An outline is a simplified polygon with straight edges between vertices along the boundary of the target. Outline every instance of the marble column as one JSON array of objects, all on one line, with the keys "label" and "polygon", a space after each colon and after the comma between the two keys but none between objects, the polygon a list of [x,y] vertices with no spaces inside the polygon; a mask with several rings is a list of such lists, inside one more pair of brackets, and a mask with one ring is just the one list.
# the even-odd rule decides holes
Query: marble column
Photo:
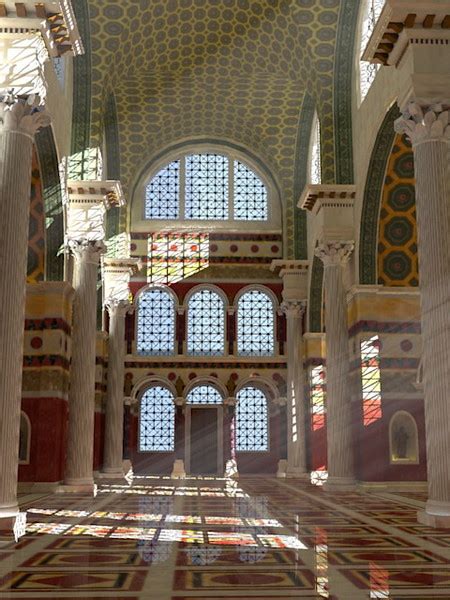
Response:
[{"label": "marble column", "polygon": [[109,316],[108,372],[107,385],[107,396],[105,420],[104,460],[103,473],[113,477],[123,477],[123,434],[124,412],[124,385],[125,353],[125,320],[127,312],[131,310],[131,304],[126,301],[107,302],[106,306]]},{"label": "marble column", "polygon": [[75,289],[72,348],[71,379],[69,397],[69,413],[67,458],[65,480],[66,486],[74,486],[77,490],[90,492],[94,490],[93,469],[93,448],[94,438],[96,349],[97,289],[98,271],[100,256],[106,251],[103,241],[73,240],[67,243],[74,257],[74,280],[73,285]]},{"label": "marble column", "polygon": [[17,494],[18,463],[22,385],[22,373],[28,238],[31,179],[32,150],[35,133],[51,121],[44,111],[38,112],[33,103],[12,98],[0,103],[0,308],[0,518],[13,516],[18,513]]},{"label": "marble column", "polygon": [[281,307],[286,316],[287,326],[287,430],[288,434],[287,453],[287,477],[307,477],[306,452],[306,439],[304,391],[303,346],[303,317],[307,303],[303,301],[284,300]]},{"label": "marble column", "polygon": [[419,513],[419,521],[432,526],[450,526],[450,405],[449,400],[450,374],[450,189],[448,168],[450,135],[449,110],[441,105],[421,106],[417,103],[411,103],[405,114],[396,121],[396,131],[406,133],[412,142],[414,152],[416,187],[416,200],[421,303],[421,323],[422,327],[425,416],[427,453],[428,485],[428,500],[424,511]]},{"label": "marble column", "polygon": [[351,394],[349,378],[349,359],[348,336],[347,305],[343,279],[343,267],[349,259],[354,247],[353,242],[335,241],[326,241],[319,244],[314,253],[323,261],[324,267],[325,316],[327,377],[327,435],[328,479],[326,486],[329,490],[351,488],[354,484],[354,472],[351,407]]}]

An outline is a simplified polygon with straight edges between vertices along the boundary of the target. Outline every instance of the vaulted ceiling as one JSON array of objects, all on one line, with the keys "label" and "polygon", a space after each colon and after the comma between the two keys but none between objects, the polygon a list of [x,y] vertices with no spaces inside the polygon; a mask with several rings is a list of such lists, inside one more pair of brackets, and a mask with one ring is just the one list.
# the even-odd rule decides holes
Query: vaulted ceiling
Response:
[{"label": "vaulted ceiling", "polygon": [[333,181],[335,174],[335,139],[333,109],[335,61],[344,5],[352,4],[354,14],[359,0],[131,0],[88,0],[91,53],[91,146],[102,142],[108,96],[114,94],[119,136],[120,176],[126,190],[130,191],[142,168],[161,150],[183,140],[198,137],[214,140],[227,140],[251,150],[267,164],[280,184],[286,209],[289,237],[293,238],[294,192],[299,143],[305,150],[309,140],[299,139],[299,131],[308,129],[303,122],[302,108],[305,98],[317,109],[321,119],[323,147],[322,152],[324,181]]}]

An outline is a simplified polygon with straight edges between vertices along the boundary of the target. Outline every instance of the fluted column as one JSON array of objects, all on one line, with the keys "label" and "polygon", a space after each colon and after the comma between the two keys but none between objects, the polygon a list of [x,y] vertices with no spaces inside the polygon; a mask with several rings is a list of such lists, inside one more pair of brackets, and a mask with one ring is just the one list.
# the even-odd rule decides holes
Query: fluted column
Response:
[{"label": "fluted column", "polygon": [[282,302],[281,307],[286,316],[287,326],[287,429],[288,433],[287,454],[287,477],[307,476],[306,453],[306,442],[304,391],[303,346],[303,337],[302,330],[304,312],[307,304],[303,301],[295,301],[291,300]]},{"label": "fluted column", "polygon": [[127,301],[111,301],[106,304],[109,316],[108,370],[107,387],[107,395],[105,421],[104,462],[103,472],[110,476],[123,477],[123,433],[124,411],[124,378],[125,346],[125,320],[127,312],[131,309],[131,304]]},{"label": "fluted column", "polygon": [[428,480],[428,499],[425,512],[419,514],[419,520],[433,526],[450,526],[450,405],[449,398],[450,378],[450,189],[448,176],[450,131],[449,120],[449,110],[438,104],[427,107],[412,102],[405,114],[396,121],[396,131],[406,133],[411,140],[414,152],[416,187],[416,203],[418,230],[418,247],[420,274],[421,316],[423,347],[424,392]]},{"label": "fluted column", "polygon": [[17,494],[18,463],[22,382],[23,347],[28,237],[32,150],[34,135],[40,128],[49,124],[50,119],[43,111],[39,112],[33,104],[11,98],[10,102],[0,102],[0,517],[11,516],[18,513]]},{"label": "fluted column", "polygon": [[69,397],[69,413],[67,458],[65,480],[66,485],[75,486],[84,492],[93,490],[93,445],[94,439],[96,338],[97,300],[97,282],[100,257],[106,250],[103,241],[81,241],[70,241],[68,245],[74,257],[74,280],[73,285],[75,289],[72,348],[71,379]]},{"label": "fluted column", "polygon": [[327,489],[334,489],[345,488],[354,484],[354,470],[352,437],[351,400],[351,393],[349,381],[349,361],[347,307],[345,291],[343,281],[343,267],[350,257],[354,246],[353,242],[327,241],[318,245],[315,252],[324,265],[325,316],[327,374],[327,422],[328,474]]}]

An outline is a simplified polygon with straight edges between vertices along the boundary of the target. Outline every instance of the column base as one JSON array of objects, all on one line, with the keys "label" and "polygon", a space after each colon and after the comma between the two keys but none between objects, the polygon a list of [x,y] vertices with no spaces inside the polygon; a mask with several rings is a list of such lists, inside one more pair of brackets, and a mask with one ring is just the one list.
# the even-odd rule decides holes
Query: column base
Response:
[{"label": "column base", "polygon": [[121,479],[125,480],[125,474],[123,470],[121,469],[117,470],[117,469],[106,470],[106,469],[96,474],[96,479]]},{"label": "column base", "polygon": [[20,511],[19,507],[17,502],[12,503],[0,504],[0,519],[7,518],[15,518]]},{"label": "column base", "polygon": [[186,478],[186,473],[184,465],[184,461],[181,459],[176,459],[174,462],[173,469],[171,474],[171,478],[174,479],[182,479]]},{"label": "column base", "polygon": [[82,479],[78,480],[74,479],[66,480],[62,485],[60,485],[56,488],[55,492],[59,494],[68,494],[72,493],[85,494],[95,496],[97,492],[97,487],[93,480],[86,480]]},{"label": "column base", "polygon": [[239,478],[239,474],[236,460],[232,459],[231,459],[226,462],[224,477],[237,479]]},{"label": "column base", "polygon": [[450,528],[450,502],[443,502],[428,500],[424,510],[417,513],[417,519],[419,523],[435,528]]},{"label": "column base", "polygon": [[334,492],[340,492],[353,491],[357,488],[357,483],[355,479],[348,477],[328,477],[327,481],[324,483],[323,488],[325,491]]},{"label": "column base", "polygon": [[282,459],[278,461],[278,465],[277,474],[276,473],[277,478],[286,478],[287,476],[287,472],[288,464],[286,459]]},{"label": "column base", "polygon": [[299,479],[303,481],[310,481],[310,473],[301,469],[300,467],[290,466],[288,464],[285,477],[288,478],[292,478]]}]

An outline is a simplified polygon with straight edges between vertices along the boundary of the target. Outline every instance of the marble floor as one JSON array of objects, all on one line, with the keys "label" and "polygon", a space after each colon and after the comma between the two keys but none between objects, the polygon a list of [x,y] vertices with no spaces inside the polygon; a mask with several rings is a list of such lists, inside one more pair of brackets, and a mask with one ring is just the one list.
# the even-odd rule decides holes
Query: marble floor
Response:
[{"label": "marble floor", "polygon": [[180,480],[137,477],[128,483],[102,482],[95,498],[78,495],[37,494],[21,496],[21,509],[27,512],[26,532],[16,543],[0,538],[0,598],[30,599],[37,598],[83,598],[179,600],[256,599],[326,598],[344,600],[365,598],[400,599],[450,598],[450,530],[434,530],[417,524],[415,514],[425,501],[423,494],[351,493],[329,494],[320,487],[292,480],[259,477],[238,479],[204,478]]}]

